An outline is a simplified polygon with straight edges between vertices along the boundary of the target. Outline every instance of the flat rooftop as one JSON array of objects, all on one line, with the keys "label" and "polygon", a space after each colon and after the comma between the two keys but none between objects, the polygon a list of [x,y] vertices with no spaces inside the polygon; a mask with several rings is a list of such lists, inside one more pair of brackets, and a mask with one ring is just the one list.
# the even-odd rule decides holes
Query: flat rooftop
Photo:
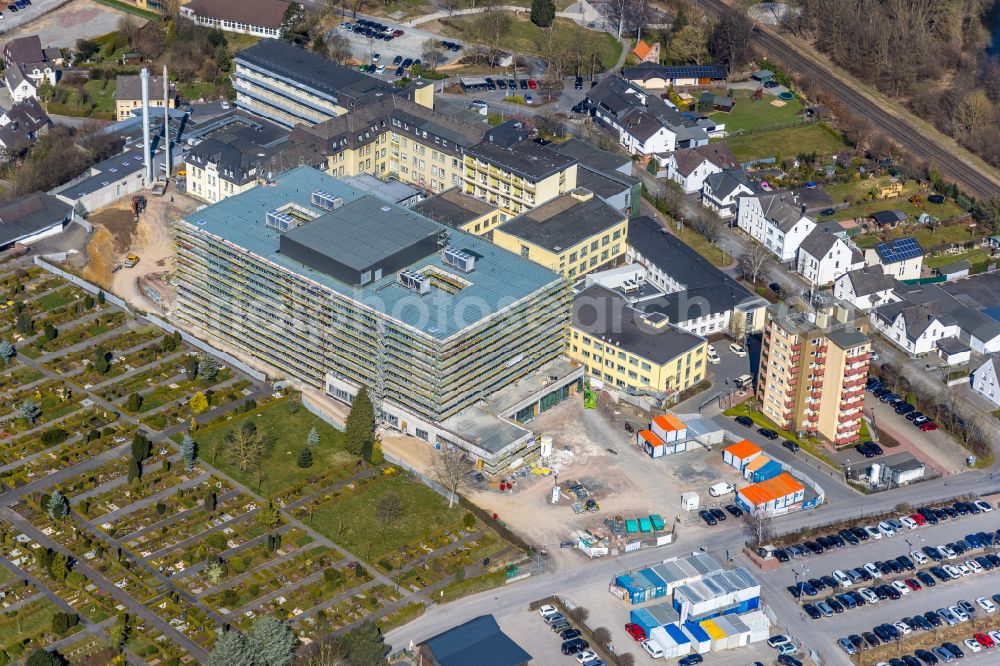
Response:
[{"label": "flat rooftop", "polygon": [[413,206],[412,210],[443,224],[455,228],[499,210],[486,202],[461,192],[459,188],[455,187],[420,202]]},{"label": "flat rooftop", "polygon": [[527,139],[508,148],[485,140],[466,150],[467,154],[481,159],[529,180],[536,182],[566,169],[575,164],[577,159],[562,154]]},{"label": "flat rooftop", "polygon": [[625,215],[588,190],[577,190],[590,198],[582,201],[573,193],[563,194],[510,220],[499,227],[500,231],[555,252],[567,249],[624,221]]},{"label": "flat rooftop", "polygon": [[[181,220],[194,230],[228,242],[284,269],[358,302],[432,338],[444,340],[533,294],[562,281],[561,276],[535,263],[499,248],[485,240],[444,226],[390,203],[378,202],[377,211],[386,205],[390,213],[415,222],[425,229],[435,228],[449,233],[449,246],[476,256],[476,269],[470,273],[464,273],[444,263],[439,252],[425,256],[405,267],[412,271],[433,269],[458,276],[466,283],[457,293],[434,287],[429,294],[421,296],[397,283],[394,273],[357,288],[279,252],[281,232],[264,224],[266,213],[291,203],[312,210],[311,193],[319,190],[344,200],[342,210],[367,194],[311,167],[302,166],[285,173],[268,186],[259,186],[190,214]],[[361,224],[367,222],[360,216],[354,217]]]}]

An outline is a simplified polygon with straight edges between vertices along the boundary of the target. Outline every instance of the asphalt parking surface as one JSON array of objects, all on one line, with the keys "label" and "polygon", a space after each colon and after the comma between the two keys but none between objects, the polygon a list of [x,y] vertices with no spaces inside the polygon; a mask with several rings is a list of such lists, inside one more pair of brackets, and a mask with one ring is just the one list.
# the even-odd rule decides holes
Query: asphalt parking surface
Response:
[{"label": "asphalt parking surface", "polygon": [[[400,29],[404,31],[403,35],[388,41],[366,37],[362,35],[339,27],[329,34],[341,34],[347,37],[351,44],[353,56],[363,62],[371,63],[373,54],[379,54],[380,58],[377,64],[385,65],[385,71],[382,75],[371,74],[388,81],[394,81],[398,78],[394,74],[396,67],[391,63],[396,56],[403,58],[422,59],[423,44],[427,39],[441,40],[440,36],[424,30],[394,23],[380,18],[379,22],[393,30]],[[460,57],[462,52],[443,51],[444,59],[439,65],[449,63]],[[354,23],[349,19],[345,19],[343,23]]]},{"label": "asphalt parking surface", "polygon": [[[23,25],[37,18],[41,14],[50,10],[61,4],[59,0],[32,0],[32,4],[15,12],[9,11],[9,5],[14,2],[0,2],[0,34],[10,31]],[[42,43],[43,48],[50,45]]]},{"label": "asphalt parking surface", "polygon": [[[918,551],[924,546],[945,544],[971,533],[1000,528],[1000,512],[995,511],[950,520],[936,526],[926,525],[914,530],[907,530],[894,536],[826,552],[822,555],[806,557],[783,564],[775,572],[755,572],[761,582],[765,598],[789,633],[836,664],[850,664],[846,654],[836,645],[836,639],[869,630],[877,625],[954,604],[960,598],[974,603],[975,598],[1000,593],[1000,570],[986,571],[953,581],[940,582],[933,588],[925,587],[896,601],[884,600],[818,620],[811,620],[801,611],[800,602],[794,600],[785,588],[796,583],[796,572],[806,579],[830,574],[834,570],[905,555],[912,548]],[[913,577],[913,571],[904,574],[884,576],[881,582]],[[961,562],[982,554],[982,549],[959,557],[953,563]],[[832,593],[824,589],[815,599],[822,600]],[[1000,629],[1000,613],[995,613],[996,624],[993,628]],[[932,562],[917,568],[928,570]],[[985,652],[973,656],[980,658],[991,653]]]}]

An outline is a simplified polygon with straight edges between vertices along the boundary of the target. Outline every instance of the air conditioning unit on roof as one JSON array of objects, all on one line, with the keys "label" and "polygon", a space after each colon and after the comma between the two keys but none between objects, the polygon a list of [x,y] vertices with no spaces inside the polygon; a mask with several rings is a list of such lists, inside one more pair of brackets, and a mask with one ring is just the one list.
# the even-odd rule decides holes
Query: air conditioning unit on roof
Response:
[{"label": "air conditioning unit on roof", "polygon": [[343,199],[340,197],[332,195],[326,192],[317,190],[311,193],[311,200],[312,204],[326,210],[335,210],[344,204]]},{"label": "air conditioning unit on roof", "polygon": [[443,260],[445,264],[459,269],[466,273],[471,272],[475,269],[475,257],[468,253],[451,247],[446,247],[443,252]]}]

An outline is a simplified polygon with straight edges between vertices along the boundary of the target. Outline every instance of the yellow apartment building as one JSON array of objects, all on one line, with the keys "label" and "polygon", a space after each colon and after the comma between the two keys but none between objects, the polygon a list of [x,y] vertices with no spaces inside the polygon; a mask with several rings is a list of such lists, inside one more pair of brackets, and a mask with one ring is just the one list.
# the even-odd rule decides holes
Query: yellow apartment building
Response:
[{"label": "yellow apartment building", "polygon": [[625,255],[629,218],[585,188],[578,188],[554,198],[504,223],[493,231],[493,241],[496,245],[560,273],[570,281],[589,272],[611,267]]},{"label": "yellow apartment building", "polygon": [[[116,77],[115,100],[115,118],[117,122],[130,118],[135,110],[141,110],[142,103],[141,80],[140,75],[120,75]],[[163,91],[163,76],[150,76],[149,85],[150,113],[156,113],[156,109],[160,110],[159,114],[161,117],[164,106]],[[168,98],[167,103],[170,108],[177,108],[177,90],[171,84],[168,88]]]},{"label": "yellow apartment building", "polygon": [[472,234],[492,239],[494,229],[508,218],[499,209],[481,200],[462,193],[460,188],[452,188],[413,205],[412,210],[447,226]]},{"label": "yellow apartment building", "polygon": [[779,304],[767,307],[758,378],[757,395],[762,413],[783,430],[819,435],[838,446],[855,443],[859,440],[866,382],[871,345],[867,332],[867,319],[850,320],[847,310],[837,306],[815,313],[788,312]]},{"label": "yellow apartment building", "polygon": [[528,140],[524,140],[510,145],[505,145],[491,141],[484,141],[466,150],[464,157],[464,192],[493,204],[510,216],[518,215],[577,187],[577,160]]},{"label": "yellow apartment building", "polygon": [[675,327],[662,315],[644,313],[632,307],[620,292],[594,283],[574,296],[567,354],[586,368],[586,373],[595,387],[654,391],[670,394],[683,391],[700,383],[707,375],[707,340]]}]

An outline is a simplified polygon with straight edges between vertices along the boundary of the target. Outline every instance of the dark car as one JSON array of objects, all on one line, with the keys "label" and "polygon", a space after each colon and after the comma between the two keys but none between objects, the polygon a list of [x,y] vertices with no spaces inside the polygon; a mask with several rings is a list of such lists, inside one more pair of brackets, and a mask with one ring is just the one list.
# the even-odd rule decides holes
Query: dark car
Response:
[{"label": "dark car", "polygon": [[930,546],[926,546],[922,548],[923,553],[927,555],[931,559],[937,562],[943,561],[943,555],[934,547]]},{"label": "dark car", "polygon": [[943,568],[936,566],[930,569],[930,571],[939,581],[943,582],[947,582],[951,580],[951,577],[945,572]]},{"label": "dark car", "polygon": [[831,216],[835,214],[835,209],[831,208],[826,208],[822,210],[821,209],[820,214],[822,216]]},{"label": "dark car", "polygon": [[927,587],[934,587],[936,584],[934,577],[929,574],[925,572],[921,571],[916,574],[916,578],[924,585]]},{"label": "dark car", "polygon": [[942,624],[942,620],[939,614],[933,611],[927,611],[923,616],[926,621],[933,627],[940,627]]},{"label": "dark car", "polygon": [[857,452],[867,458],[875,457],[875,452],[870,448],[867,443],[858,444],[854,447]]},{"label": "dark car", "polygon": [[984,556],[979,556],[974,559],[985,571],[991,571],[994,567],[994,563],[990,562],[988,558]]},{"label": "dark car", "polygon": [[936,666],[939,662],[938,658],[930,652],[924,649],[917,649],[914,653],[921,661],[928,666]]},{"label": "dark car", "polygon": [[922,666],[921,662],[915,657],[911,655],[903,655],[902,658],[903,661],[906,666]]},{"label": "dark car", "polygon": [[498,79],[496,82],[497,86],[502,90],[506,90],[507,89],[507,85],[506,80],[502,79]]},{"label": "dark car", "polygon": [[803,545],[810,550],[813,555],[819,555],[824,553],[824,548],[820,544],[815,541],[806,541]]},{"label": "dark car", "polygon": [[[405,68],[410,68],[413,64],[413,59],[408,57],[403,60],[401,64]],[[488,85],[492,83],[492,79],[488,78],[484,80],[486,80],[487,84]]]},{"label": "dark car", "polygon": [[823,616],[818,609],[811,603],[803,604],[803,610],[811,619],[815,620],[819,619]]},{"label": "dark car", "polygon": [[567,641],[562,644],[561,650],[564,655],[572,655],[587,649],[589,648],[589,643],[583,639],[578,637]]},{"label": "dark car", "polygon": [[17,6],[13,4],[9,5],[8,6],[8,10],[12,12],[18,12],[19,10]]},{"label": "dark car", "polygon": [[699,510],[699,516],[707,525],[712,526],[716,525],[717,521],[712,513],[707,510]]},{"label": "dark car", "polygon": [[845,529],[840,531],[840,535],[844,540],[853,545],[857,545],[861,542],[856,535],[849,529]]},{"label": "dark car", "polygon": [[743,511],[739,507],[734,504],[725,506],[725,510],[730,513],[733,517],[738,518],[743,515]]},{"label": "dark car", "polygon": [[911,411],[905,415],[905,418],[910,421],[914,421],[916,419],[925,416],[921,412],[917,411]]},{"label": "dark car", "polygon": [[785,440],[782,442],[782,446],[794,454],[800,450],[800,446],[796,443],[789,440]]},{"label": "dark car", "polygon": [[392,62],[393,65],[398,66],[402,63],[403,59],[403,57],[399,55],[396,55]]},{"label": "dark car", "polygon": [[404,75],[405,71],[403,67],[399,66],[394,72],[395,76],[400,77]]},{"label": "dark car", "polygon": [[790,655],[779,655],[777,659],[777,663],[783,666],[803,666],[800,660]]},{"label": "dark car", "polygon": [[863,632],[862,636],[869,647],[873,648],[881,645],[881,641],[874,633],[870,632]]},{"label": "dark car", "polygon": [[776,282],[770,283],[768,288],[779,297],[783,294],[783,290],[780,284]]},{"label": "dark car", "polygon": [[793,598],[797,599],[801,598],[802,594],[802,584],[800,583],[795,585],[789,586],[786,589]]},{"label": "dark car", "polygon": [[578,629],[574,628],[570,628],[563,631],[559,634],[562,639],[566,641],[576,638],[582,635],[582,632]]},{"label": "dark car", "polygon": [[854,600],[855,604],[860,607],[866,605],[867,602],[864,598],[859,592],[855,591],[850,592],[846,593],[850,598]]},{"label": "dark car", "polygon": [[578,90],[583,88],[583,79],[581,76],[577,76],[574,83],[574,88]]},{"label": "dark car", "polygon": [[737,416],[734,420],[740,425],[749,428],[753,426],[754,424],[752,419],[746,416]]},{"label": "dark car", "polygon": [[726,521],[726,516],[725,512],[717,508],[713,508],[709,510],[713,517],[718,521]]},{"label": "dark car", "polygon": [[788,553],[784,549],[778,548],[772,553],[775,558],[780,562],[784,563],[790,560]]},{"label": "dark car", "polygon": [[903,555],[896,558],[896,562],[906,570],[911,571],[915,571],[915,566],[908,556]]},{"label": "dark car", "polygon": [[682,658],[678,662],[678,666],[692,666],[703,663],[703,658],[701,654],[693,654]]},{"label": "dark car", "polygon": [[888,642],[892,640],[892,634],[888,630],[886,625],[879,625],[875,627],[874,626],[873,631],[878,638],[883,642]]},{"label": "dark car", "polygon": [[526,90],[528,89],[528,85],[527,80],[522,79],[519,82],[521,90]]},{"label": "dark car", "polygon": [[856,537],[862,541],[866,541],[869,540],[870,536],[867,531],[859,527],[851,528],[853,533]]},{"label": "dark car", "polygon": [[584,100],[571,107],[571,111],[574,113],[582,114],[587,112],[587,106]]},{"label": "dark car", "polygon": [[778,433],[772,430],[765,428],[758,428],[757,433],[769,440],[773,440],[778,438]]},{"label": "dark car", "polygon": [[951,642],[945,642],[941,645],[956,658],[964,658],[964,652],[955,644]]},{"label": "dark car", "polygon": [[824,590],[827,586],[824,582],[817,578],[811,578],[806,582],[818,591]]}]

